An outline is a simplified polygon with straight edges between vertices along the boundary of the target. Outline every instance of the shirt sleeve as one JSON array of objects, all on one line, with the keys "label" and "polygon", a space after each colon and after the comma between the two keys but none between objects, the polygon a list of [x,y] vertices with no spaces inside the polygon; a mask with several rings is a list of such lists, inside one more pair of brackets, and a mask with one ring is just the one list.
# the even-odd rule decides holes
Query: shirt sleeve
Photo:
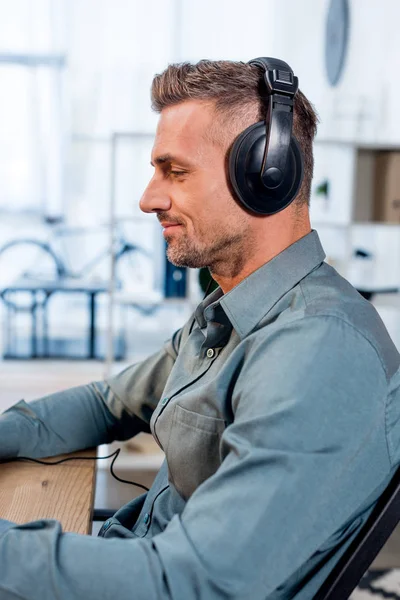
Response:
[{"label": "shirt sleeve", "polygon": [[312,556],[329,548],[328,540],[342,539],[345,528],[368,497],[372,498],[388,472],[389,466],[384,427],[386,377],[378,356],[369,342],[350,326],[334,318],[314,318],[287,326],[268,339],[249,339],[246,360],[230,398],[235,418],[223,433],[220,450],[223,460],[220,468],[193,493],[181,515],[175,515],[164,532],[151,539],[120,539],[94,538],[63,533],[56,521],[40,521],[9,529],[0,536],[0,595],[2,599],[50,600],[56,597],[60,600],[105,600],[117,595],[119,600],[184,599],[222,600],[228,598],[264,600]]},{"label": "shirt sleeve", "polygon": [[95,446],[117,440],[127,440],[142,431],[149,432],[149,421],[174,363],[179,348],[180,330],[164,346],[160,351],[142,362],[131,366],[108,380],[77,387],[49,395],[30,403],[22,400],[4,412],[0,417],[0,459],[24,456],[35,458],[53,456]]},{"label": "shirt sleeve", "polygon": [[0,535],[11,527],[15,525],[15,523],[9,521],[4,519],[0,519]]}]

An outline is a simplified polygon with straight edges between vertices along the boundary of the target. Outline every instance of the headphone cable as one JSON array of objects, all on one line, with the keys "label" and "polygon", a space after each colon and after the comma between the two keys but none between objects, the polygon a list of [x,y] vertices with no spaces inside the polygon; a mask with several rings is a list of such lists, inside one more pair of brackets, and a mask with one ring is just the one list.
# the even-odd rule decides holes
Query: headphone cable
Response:
[{"label": "headphone cable", "polygon": [[[113,469],[114,464],[122,449],[119,448],[110,455],[98,457],[91,457],[75,456],[49,462],[24,456],[1,460],[0,459],[0,464],[22,461],[27,461],[49,466],[57,465],[72,460],[100,460],[113,458],[110,467],[111,474],[117,481],[135,486],[147,491],[150,489],[142,484],[133,481],[129,481],[121,478],[116,475]],[[202,300],[204,300],[207,296],[214,281],[211,277]],[[190,334],[195,322],[195,318],[194,317],[190,330]]]},{"label": "headphone cable", "polygon": [[50,466],[56,465],[72,460],[101,460],[106,459],[113,458],[110,467],[110,471],[113,477],[120,482],[129,484],[144,489],[145,491],[149,491],[149,488],[148,488],[142,484],[135,482],[126,480],[121,478],[116,475],[113,469],[114,464],[121,451],[119,447],[116,451],[111,454],[106,456],[96,457],[86,457],[82,456],[70,457],[54,461],[49,462],[22,456],[23,457],[18,457],[4,460],[0,460],[0,464],[11,462],[23,461],[27,461]]}]

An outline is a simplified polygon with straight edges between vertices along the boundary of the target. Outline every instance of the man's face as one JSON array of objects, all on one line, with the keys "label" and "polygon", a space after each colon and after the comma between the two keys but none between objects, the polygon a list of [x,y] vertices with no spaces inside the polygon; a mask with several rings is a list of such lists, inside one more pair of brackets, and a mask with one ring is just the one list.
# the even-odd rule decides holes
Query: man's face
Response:
[{"label": "man's face", "polygon": [[194,267],[215,266],[229,262],[241,262],[244,258],[243,253],[248,236],[251,218],[233,199],[226,180],[225,161],[226,150],[222,144],[217,143],[207,134],[216,118],[212,105],[199,101],[190,100],[164,109],[161,114],[152,153],[152,161],[155,171],[140,201],[140,207],[145,212],[155,212],[163,228],[163,233],[168,245],[167,256],[174,265]]}]

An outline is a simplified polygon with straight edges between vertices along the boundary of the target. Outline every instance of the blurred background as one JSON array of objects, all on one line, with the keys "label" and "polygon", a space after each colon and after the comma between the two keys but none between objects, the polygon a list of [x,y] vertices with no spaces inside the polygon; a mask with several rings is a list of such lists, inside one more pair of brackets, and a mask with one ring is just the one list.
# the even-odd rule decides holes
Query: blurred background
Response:
[{"label": "blurred background", "polygon": [[[395,0],[246,0],[202,0],[202,4],[181,0],[0,0],[0,406],[2,410],[22,397],[28,400],[52,391],[106,376],[155,351],[188,317],[203,294],[198,272],[174,267],[166,261],[162,230],[154,216],[141,214],[137,203],[152,173],[149,161],[157,117],[150,109],[151,79],[171,62],[217,59],[247,60],[259,56],[276,56],[288,62],[299,77],[300,87],[317,109],[321,121],[315,145],[315,172],[311,202],[312,225],[320,234],[329,262],[375,305],[400,350],[400,116],[398,111],[400,42],[398,34],[400,3]],[[149,441],[127,443],[127,453],[136,451],[136,469],[155,470],[162,457]],[[113,496],[114,485],[99,479],[101,502],[119,505],[123,491]]]}]

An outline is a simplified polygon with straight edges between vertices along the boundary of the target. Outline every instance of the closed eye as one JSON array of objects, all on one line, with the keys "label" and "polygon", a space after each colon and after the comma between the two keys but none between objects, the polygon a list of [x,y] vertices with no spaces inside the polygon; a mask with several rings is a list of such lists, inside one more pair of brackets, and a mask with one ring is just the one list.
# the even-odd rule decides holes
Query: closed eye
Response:
[{"label": "closed eye", "polygon": [[181,176],[186,174],[188,172],[184,171],[181,171],[171,170],[170,169],[169,174],[176,176]]}]

